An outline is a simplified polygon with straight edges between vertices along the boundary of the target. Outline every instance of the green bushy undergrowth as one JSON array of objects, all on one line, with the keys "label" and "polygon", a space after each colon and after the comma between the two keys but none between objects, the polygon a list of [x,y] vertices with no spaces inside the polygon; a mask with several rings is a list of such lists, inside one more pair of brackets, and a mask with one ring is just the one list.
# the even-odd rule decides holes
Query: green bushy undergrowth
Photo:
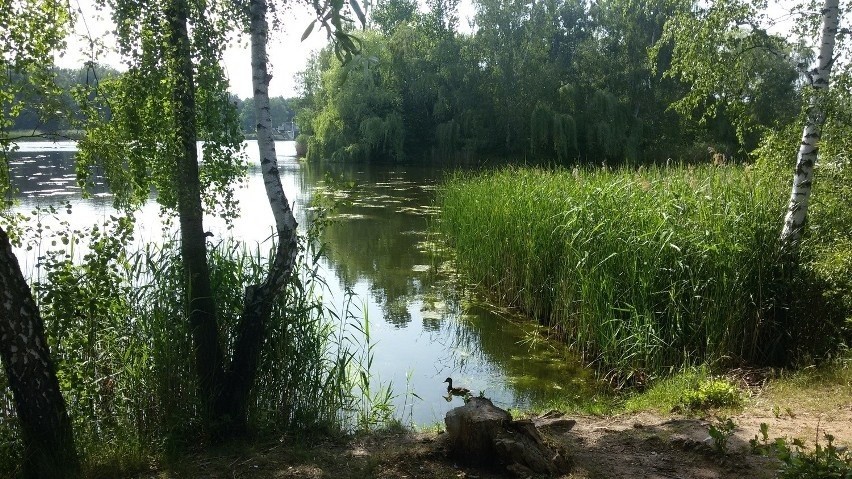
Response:
[{"label": "green bushy undergrowth", "polygon": [[[165,458],[203,443],[190,332],[187,324],[178,243],[149,244],[133,254],[126,251],[126,245],[132,243],[132,223],[123,218],[83,231],[64,230],[53,236],[41,229],[28,245],[30,249],[53,245],[40,253],[33,288],[44,320],[61,387],[73,422],[77,446],[92,475],[117,477],[146,466],[151,457]],[[255,433],[309,430],[339,433],[362,427],[356,421],[373,421],[373,398],[363,399],[357,392],[363,377],[370,377],[363,358],[348,345],[362,342],[352,313],[332,310],[322,304],[323,280],[316,274],[319,254],[310,238],[301,238],[297,268],[286,290],[276,301],[261,356],[259,370],[249,417]],[[210,246],[211,275],[223,343],[232,345],[246,285],[259,283],[267,271],[271,254],[259,245],[253,249],[232,240]],[[0,374],[0,435],[3,439],[0,475],[15,475],[20,444],[5,377]]]},{"label": "green bushy undergrowth", "polygon": [[719,361],[782,364],[790,362],[795,352],[820,353],[838,338],[845,312],[826,297],[827,285],[839,283],[814,266],[835,244],[807,239],[797,268],[785,266],[778,240],[788,193],[788,177],[748,167],[712,167],[706,166],[607,171],[513,168],[482,174],[460,174],[451,179],[439,192],[441,211],[439,227],[454,248],[460,271],[503,304],[515,307],[553,327],[590,361],[619,378],[642,378],[678,367]]}]

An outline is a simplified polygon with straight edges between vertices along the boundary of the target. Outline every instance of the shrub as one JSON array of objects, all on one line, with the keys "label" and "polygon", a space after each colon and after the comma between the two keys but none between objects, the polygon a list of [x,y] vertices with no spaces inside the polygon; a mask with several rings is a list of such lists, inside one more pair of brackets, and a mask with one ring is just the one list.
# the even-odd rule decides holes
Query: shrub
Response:
[{"label": "shrub", "polygon": [[703,409],[738,406],[742,400],[742,396],[738,388],[725,379],[711,379],[702,382],[696,389],[685,391],[682,395],[679,401],[680,405],[685,408],[694,410],[699,409]]}]

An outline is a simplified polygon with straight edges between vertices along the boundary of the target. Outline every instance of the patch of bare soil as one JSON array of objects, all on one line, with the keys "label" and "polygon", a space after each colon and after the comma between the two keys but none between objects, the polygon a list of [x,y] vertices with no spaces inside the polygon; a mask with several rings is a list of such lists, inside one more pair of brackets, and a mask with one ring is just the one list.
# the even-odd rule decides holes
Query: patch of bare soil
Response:
[{"label": "patch of bare soil", "polygon": [[[731,417],[737,427],[730,438],[724,455],[715,447],[708,431],[710,424],[719,423],[716,417],[694,418],[643,413],[608,417],[572,416],[578,422],[572,430],[542,430],[547,440],[566,449],[572,457],[574,466],[567,478],[680,478],[773,478],[780,464],[777,460],[751,453],[749,440],[760,434],[760,423],[768,423],[770,440],[776,437],[799,438],[811,445],[826,432],[833,434],[839,446],[852,444],[852,398],[839,399],[833,396],[831,409],[807,408],[795,412],[770,400],[757,400],[743,412]],[[473,478],[491,479],[509,476],[498,464],[491,471],[464,467],[448,457],[443,433],[407,433],[375,434],[342,442],[318,441],[309,438],[289,437],[275,442],[220,454],[207,452],[171,468],[146,475],[146,477],[249,478]]]}]

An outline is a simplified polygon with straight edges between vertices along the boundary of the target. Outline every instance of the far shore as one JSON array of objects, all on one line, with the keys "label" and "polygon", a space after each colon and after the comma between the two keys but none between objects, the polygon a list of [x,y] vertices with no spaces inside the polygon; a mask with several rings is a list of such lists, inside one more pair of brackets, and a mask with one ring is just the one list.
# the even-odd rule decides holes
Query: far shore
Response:
[{"label": "far shore", "polygon": [[[12,130],[0,135],[0,139],[10,140],[14,142],[22,141],[35,142],[43,141],[45,142],[68,141],[75,141],[81,139],[84,133],[82,130],[60,130],[52,131],[30,130]],[[288,139],[283,135],[277,134],[273,134],[274,141],[293,141]],[[249,140],[253,141],[257,139],[256,133],[244,133],[245,140]]]}]

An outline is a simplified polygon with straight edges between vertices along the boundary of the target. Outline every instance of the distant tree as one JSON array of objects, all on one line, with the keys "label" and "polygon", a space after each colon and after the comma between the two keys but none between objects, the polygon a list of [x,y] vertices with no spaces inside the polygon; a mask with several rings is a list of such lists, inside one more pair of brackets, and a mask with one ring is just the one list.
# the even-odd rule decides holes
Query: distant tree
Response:
[{"label": "distant tree", "polygon": [[414,20],[417,15],[417,2],[413,0],[380,0],[376,4],[371,13],[371,21],[380,31],[386,35],[390,34],[400,25]]}]

